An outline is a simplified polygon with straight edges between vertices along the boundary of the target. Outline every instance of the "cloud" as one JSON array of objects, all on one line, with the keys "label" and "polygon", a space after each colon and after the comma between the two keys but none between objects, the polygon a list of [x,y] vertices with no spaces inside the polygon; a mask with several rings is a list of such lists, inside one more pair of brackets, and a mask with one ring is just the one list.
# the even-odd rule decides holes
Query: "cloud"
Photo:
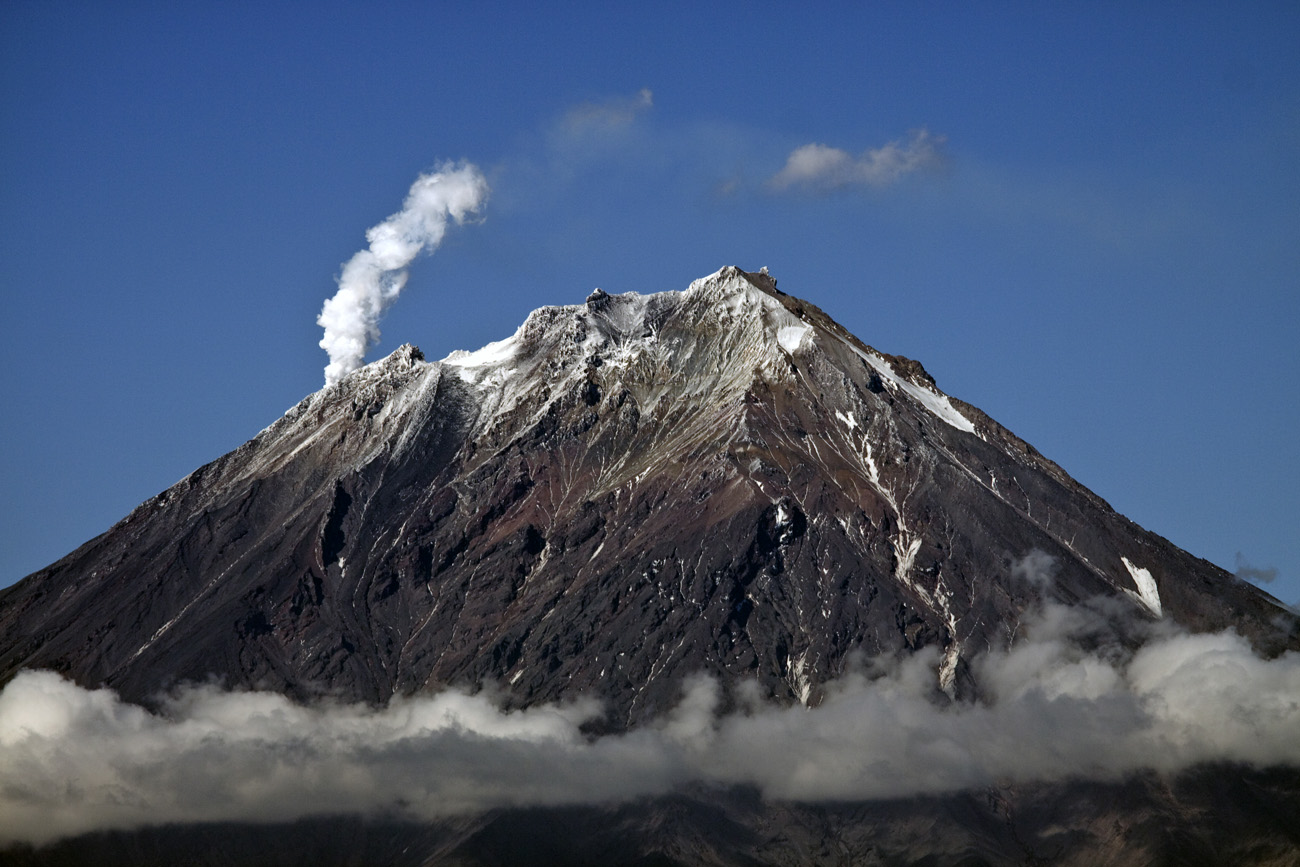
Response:
[{"label": "cloud", "polygon": [[1033,549],[1020,559],[1013,563],[1010,574],[1012,578],[1018,579],[1037,587],[1044,588],[1051,586],[1058,567],[1056,559],[1050,555],[1038,549]]},{"label": "cloud", "polygon": [[24,672],[7,685],[0,697],[0,839],[36,842],[102,828],[129,828],[153,823],[237,820],[275,822],[311,815],[398,810],[417,816],[449,815],[515,804],[544,805],[615,799],[631,794],[665,790],[682,770],[665,761],[664,745],[644,736],[585,741],[579,726],[599,713],[594,704],[550,705],[518,712],[500,712],[488,696],[451,692],[415,699],[395,699],[384,709],[344,704],[298,705],[275,693],[225,692],[208,685],[179,692],[157,716],[125,703],[109,690],[85,690],[50,672]]},{"label": "cloud", "polygon": [[410,188],[401,210],[367,231],[368,248],[360,251],[342,266],[337,293],[325,302],[316,322],[325,329],[320,345],[331,358],[324,372],[327,387],[362,365],[365,353],[380,339],[379,318],[403,290],[408,277],[407,266],[422,252],[435,250],[442,241],[449,222],[462,223],[485,205],[489,190],[485,177],[475,165],[446,163],[434,173],[420,175]]},{"label": "cloud", "polygon": [[908,142],[894,141],[876,149],[869,149],[856,158],[844,150],[815,143],[804,145],[791,152],[784,167],[768,181],[769,186],[777,190],[796,188],[825,191],[854,186],[881,187],[895,183],[904,176],[937,164],[941,161],[941,148],[945,140],[944,136],[934,136],[924,129],[913,131]]},{"label": "cloud", "polygon": [[563,118],[562,127],[567,134],[578,137],[625,129],[634,122],[636,118],[653,107],[653,92],[647,88],[643,88],[631,97],[616,97],[598,102],[586,102],[571,108]]},{"label": "cloud", "polygon": [[1278,577],[1278,570],[1273,567],[1255,567],[1249,564],[1240,551],[1235,554],[1235,576],[1243,580],[1255,583],[1270,583]]},{"label": "cloud", "polygon": [[280,695],[194,687],[175,694],[157,715],[123,702],[109,690],[85,690],[50,672],[23,672],[0,692],[0,840],[37,843],[92,830],[171,822],[286,821],[309,815],[386,813],[426,819],[508,806],[610,803],[663,793],[688,782],[754,785],[768,798],[806,801],[879,799],[955,791],[1005,781],[1107,780],[1141,769],[1170,773],[1215,760],[1261,765],[1300,765],[1300,653],[1262,660],[1236,632],[1195,635],[1145,622],[1145,641],[1136,645],[1118,633],[1135,628],[1107,606],[1048,606],[1022,623],[1021,638],[1011,649],[986,653],[971,664],[982,696],[978,701],[948,701],[934,687],[939,652],[933,648],[905,657],[867,660],[827,687],[819,707],[773,707],[742,686],[735,689],[737,711],[720,715],[724,687],[708,677],[688,680],[681,703],[661,721],[622,734],[588,738],[581,727],[601,714],[591,700],[502,711],[490,691],[394,699],[386,708],[344,704],[297,705]]}]

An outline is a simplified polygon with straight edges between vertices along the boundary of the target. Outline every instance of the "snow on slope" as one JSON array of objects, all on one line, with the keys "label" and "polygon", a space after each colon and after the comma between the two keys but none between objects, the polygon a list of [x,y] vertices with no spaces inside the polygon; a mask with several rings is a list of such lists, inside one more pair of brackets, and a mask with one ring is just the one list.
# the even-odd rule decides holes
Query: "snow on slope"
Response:
[{"label": "snow on slope", "polygon": [[[749,345],[734,361],[755,361],[754,354],[764,354],[765,368],[778,360],[779,350],[794,356],[823,339],[842,343],[872,367],[892,389],[900,390],[935,417],[958,430],[975,434],[974,424],[960,413],[941,391],[901,376],[881,354],[864,350],[797,317],[775,296],[757,286],[744,272],[729,266],[703,278],[693,281],[685,292],[672,291],[643,295],[631,292],[613,296],[596,289],[584,304],[542,308],[534,312],[513,336],[470,352],[455,350],[439,363],[454,367],[466,382],[479,385],[499,385],[523,361],[520,357],[554,345],[558,330],[568,332],[578,323],[573,343],[585,354],[603,350],[613,353],[614,360],[629,364],[633,357],[655,348],[660,323],[693,303],[707,307],[710,316],[758,338],[759,345]],[[741,376],[753,374],[752,369],[734,371]]]}]

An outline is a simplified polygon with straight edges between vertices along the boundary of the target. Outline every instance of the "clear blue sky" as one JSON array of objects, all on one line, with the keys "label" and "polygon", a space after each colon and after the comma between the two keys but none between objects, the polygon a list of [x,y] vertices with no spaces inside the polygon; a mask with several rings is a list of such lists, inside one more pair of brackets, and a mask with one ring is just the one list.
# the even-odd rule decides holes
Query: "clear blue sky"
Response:
[{"label": "clear blue sky", "polygon": [[[820,305],[874,347],[920,359],[947,392],[982,407],[1137,522],[1232,571],[1237,557],[1280,573],[1269,589],[1290,603],[1300,600],[1300,13],[1297,3],[817,4],[805,11],[784,3],[588,4],[398,3],[80,3],[7,1],[0,5],[0,284],[4,288],[0,430],[0,586],[62,556],[198,466],[239,445],[323,382],[316,314],[369,227],[397,210],[415,176],[447,159],[470,159],[488,174],[493,192],[482,223],[453,230],[437,254],[417,261],[371,360],[410,340],[433,358],[507,336],[534,306],[579,302],[596,285],[612,292],[675,289],[726,264],[770,268],[784,289]],[[772,184],[798,147],[826,146],[800,183]]]}]

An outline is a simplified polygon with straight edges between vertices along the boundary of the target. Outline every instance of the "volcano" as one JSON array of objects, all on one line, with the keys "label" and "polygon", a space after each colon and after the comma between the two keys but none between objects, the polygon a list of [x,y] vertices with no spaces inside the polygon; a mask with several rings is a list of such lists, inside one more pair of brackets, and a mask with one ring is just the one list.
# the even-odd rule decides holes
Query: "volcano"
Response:
[{"label": "volcano", "polygon": [[[1201,634],[1235,629],[1265,658],[1300,648],[1300,632],[1272,597],[1134,524],[979,409],[944,393],[920,363],[866,346],[814,305],[781,292],[770,274],[727,267],[679,292],[611,295],[597,289],[582,304],[538,309],[506,340],[430,362],[411,344],[308,397],[253,439],[144,503],[108,532],[0,594],[0,680],[40,668],[151,708],[179,684],[201,683],[381,706],[398,697],[492,685],[506,708],[527,708],[582,696],[598,698],[604,710],[583,729],[592,736],[637,730],[671,711],[688,679],[703,673],[776,705],[818,707],[832,684],[862,659],[926,654],[936,702],[976,702],[986,689],[974,672],[980,656],[1013,648],[1022,622],[1044,604],[1071,606],[1103,599],[1121,617]],[[693,835],[748,834],[772,817],[736,794],[707,825]],[[472,831],[479,846],[488,827],[527,835],[530,814],[513,813]],[[592,814],[566,814],[555,826],[595,835]],[[910,801],[889,828],[909,827],[929,808]],[[1201,810],[1221,787],[1188,783]],[[1129,796],[1149,806],[1159,798],[1149,781]],[[981,800],[981,822],[1000,828],[997,811]],[[617,859],[645,856],[644,848],[599,851]],[[655,823],[687,809],[658,802]]]}]

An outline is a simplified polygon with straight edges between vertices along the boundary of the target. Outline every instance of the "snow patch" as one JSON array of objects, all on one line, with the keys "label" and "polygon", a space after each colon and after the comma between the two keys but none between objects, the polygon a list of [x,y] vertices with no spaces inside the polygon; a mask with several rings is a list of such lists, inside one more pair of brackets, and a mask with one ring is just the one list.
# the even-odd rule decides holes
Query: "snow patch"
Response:
[{"label": "snow patch", "polygon": [[953,612],[947,611],[947,623],[949,635],[949,643],[943,654],[938,674],[938,681],[940,689],[951,698],[955,698],[955,683],[957,668],[960,660],[961,644],[957,637],[957,621]]},{"label": "snow patch", "polygon": [[858,425],[855,417],[852,413],[846,414],[837,410],[835,413],[837,419],[840,421],[851,431],[856,429]]},{"label": "snow patch", "polygon": [[972,434],[976,433],[974,424],[957,410],[951,403],[948,397],[936,390],[918,385],[899,376],[884,358],[862,350],[848,341],[844,341],[849,348],[875,369],[880,376],[896,387],[900,388],[930,412],[941,420],[955,428]]},{"label": "snow patch", "polygon": [[793,663],[791,667],[791,674],[794,680],[795,691],[799,701],[803,706],[807,707],[812,690],[811,680],[807,670],[807,657],[810,650],[806,649]]},{"label": "snow patch", "polygon": [[885,489],[881,483],[878,467],[875,462],[870,442],[864,438],[862,455],[872,483],[876,490],[882,494],[890,504],[898,515],[900,522],[902,521],[902,516],[892,492]]},{"label": "snow patch", "polygon": [[1162,617],[1162,606],[1156,583],[1149,570],[1138,567],[1126,558],[1122,557],[1122,561],[1138,589],[1137,594],[1125,588],[1125,592],[1142,603],[1157,617]]},{"label": "snow patch", "polygon": [[780,328],[777,333],[778,344],[789,353],[793,354],[798,351],[807,337],[811,333],[812,327],[802,324],[796,325],[787,325]]},{"label": "snow patch", "polygon": [[455,350],[442,360],[442,363],[461,368],[477,368],[500,365],[512,361],[520,348],[519,334],[517,333],[508,338],[490,343],[475,351]]},{"label": "snow patch", "polygon": [[[919,536],[908,539],[906,535],[900,533],[899,539],[895,544],[895,553],[897,558],[896,567],[896,576],[915,588],[909,577],[917,554],[919,550],[922,540]],[[925,600],[930,601],[930,594],[924,593]]]},{"label": "snow patch", "polygon": [[794,525],[792,513],[790,509],[784,502],[780,502],[777,507],[775,518],[775,527],[778,537],[778,541],[782,544],[787,544],[794,536]]}]

